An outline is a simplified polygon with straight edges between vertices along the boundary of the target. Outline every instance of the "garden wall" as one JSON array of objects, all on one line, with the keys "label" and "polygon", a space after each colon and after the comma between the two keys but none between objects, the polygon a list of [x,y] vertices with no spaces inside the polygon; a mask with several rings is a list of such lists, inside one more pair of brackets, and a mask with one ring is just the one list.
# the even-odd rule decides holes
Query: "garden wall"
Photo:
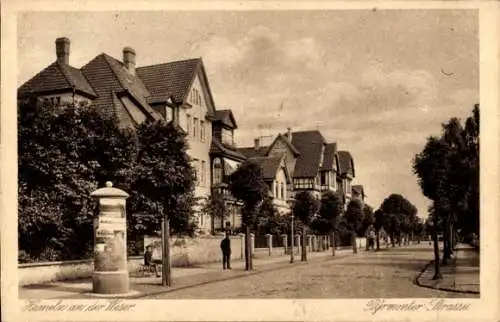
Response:
[{"label": "garden wall", "polygon": [[[80,278],[87,278],[92,276],[93,268],[93,259],[81,260],[32,263],[18,265],[18,273],[19,285],[27,285],[38,284],[61,280],[70,280]],[[172,251],[171,255],[173,267],[189,266],[221,261],[220,242],[223,237],[219,236],[215,237],[209,236],[210,237],[187,238],[171,238]],[[237,259],[242,258],[243,250],[242,244],[243,238],[239,236],[231,238],[232,253],[232,258]],[[129,272],[135,272],[143,263],[143,256],[128,256],[128,266]],[[154,242],[158,245],[159,238],[155,237],[146,237],[144,242]],[[158,248],[155,249],[154,256],[161,258],[161,243],[159,251],[160,257],[158,257]]]}]

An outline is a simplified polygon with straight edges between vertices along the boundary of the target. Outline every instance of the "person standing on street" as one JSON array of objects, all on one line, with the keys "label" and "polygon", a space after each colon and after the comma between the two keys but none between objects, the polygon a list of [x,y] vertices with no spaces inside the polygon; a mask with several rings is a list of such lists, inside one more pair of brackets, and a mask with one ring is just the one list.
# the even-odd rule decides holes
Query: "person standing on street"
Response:
[{"label": "person standing on street", "polygon": [[221,241],[221,245],[220,245],[222,253],[223,270],[224,269],[231,269],[230,261],[231,249],[231,242],[229,236],[229,231],[226,231],[225,236],[225,238]]}]

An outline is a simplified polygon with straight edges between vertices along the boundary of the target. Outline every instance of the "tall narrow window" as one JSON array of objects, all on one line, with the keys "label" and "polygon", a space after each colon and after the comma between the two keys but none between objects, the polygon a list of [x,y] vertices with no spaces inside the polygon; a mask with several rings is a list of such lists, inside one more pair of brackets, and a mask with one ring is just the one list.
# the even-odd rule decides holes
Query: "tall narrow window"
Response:
[{"label": "tall narrow window", "polygon": [[203,161],[201,161],[201,183],[204,184],[206,183],[206,163],[203,159]]},{"label": "tall narrow window", "polygon": [[202,119],[200,122],[200,133],[201,141],[204,142],[205,138],[205,123]]},{"label": "tall narrow window", "polygon": [[193,118],[193,137],[196,137],[198,133],[198,118]]},{"label": "tall narrow window", "polygon": [[285,188],[284,183],[281,183],[281,199],[285,200],[283,199],[287,198],[285,196]]}]

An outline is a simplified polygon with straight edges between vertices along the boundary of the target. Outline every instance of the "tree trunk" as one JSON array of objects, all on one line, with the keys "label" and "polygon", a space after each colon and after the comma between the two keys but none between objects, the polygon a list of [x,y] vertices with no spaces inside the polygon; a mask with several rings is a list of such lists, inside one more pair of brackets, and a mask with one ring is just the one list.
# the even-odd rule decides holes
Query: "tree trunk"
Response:
[{"label": "tree trunk", "polygon": [[245,271],[249,271],[253,270],[251,248],[250,228],[248,225],[245,225]]},{"label": "tree trunk", "polygon": [[302,235],[301,247],[302,251],[301,252],[301,261],[303,261],[307,262],[307,255],[306,238],[306,227],[304,226],[302,231]]},{"label": "tree trunk", "polygon": [[439,254],[438,235],[437,230],[438,232],[437,226],[437,222],[436,220],[432,235],[433,239],[434,249],[434,259],[435,273],[433,277],[433,280],[441,279],[442,277],[440,270],[440,258]]},{"label": "tree trunk", "polygon": [[214,235],[215,233],[215,216],[213,215],[211,215],[211,234]]},{"label": "tree trunk", "polygon": [[446,219],[444,227],[443,241],[444,245],[443,250],[443,254],[442,265],[447,265],[448,261],[451,257],[451,244],[450,239],[451,235],[450,233],[451,229],[451,225],[450,220]]},{"label": "tree trunk", "polygon": [[376,232],[376,247],[377,251],[380,250],[380,229],[377,229]]},{"label": "tree trunk", "polygon": [[331,234],[332,246],[332,256],[335,256],[335,249],[336,245],[335,234],[335,230],[333,230]]},{"label": "tree trunk", "polygon": [[353,249],[353,253],[356,254],[357,252],[356,235],[356,233],[355,232],[351,232],[351,241]]},{"label": "tree trunk", "polygon": [[170,234],[169,219],[166,215],[162,220],[162,286],[166,287],[167,286],[171,286],[172,279],[171,274],[170,247]]},{"label": "tree trunk", "polygon": [[392,247],[395,247],[395,233],[393,232],[391,232],[391,243]]}]

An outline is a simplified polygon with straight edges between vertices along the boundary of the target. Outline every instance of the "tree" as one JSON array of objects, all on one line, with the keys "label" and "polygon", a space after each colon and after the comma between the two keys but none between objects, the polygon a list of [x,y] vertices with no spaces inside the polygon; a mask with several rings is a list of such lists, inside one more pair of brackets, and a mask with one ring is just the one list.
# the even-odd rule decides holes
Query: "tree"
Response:
[{"label": "tree", "polygon": [[479,105],[475,105],[472,114],[466,121],[464,128],[458,118],[452,118],[446,123],[442,124],[442,132],[440,137],[429,137],[423,151],[417,154],[413,161],[413,169],[418,178],[418,181],[424,195],[433,201],[435,208],[435,214],[443,224],[444,239],[443,262],[444,265],[451,256],[456,243],[456,231],[460,229],[478,230],[479,214]]},{"label": "tree", "polygon": [[387,218],[386,225],[384,226],[388,231],[391,237],[391,241],[393,248],[395,245],[395,240],[397,235],[398,239],[399,245],[401,245],[402,234],[403,230],[407,229],[409,219],[416,215],[416,207],[411,204],[406,198],[399,194],[392,194],[384,200],[380,207],[381,210]]},{"label": "tree", "polygon": [[201,212],[207,214],[211,219],[211,233],[214,234],[215,232],[215,220],[218,219],[222,222],[230,215],[230,210],[227,206],[223,196],[218,189],[213,189],[211,195],[207,199],[202,208]]},{"label": "tree", "polygon": [[276,207],[273,202],[273,197],[267,196],[263,201],[259,211],[256,218],[255,225],[255,230],[258,235],[263,235],[270,234],[275,235],[281,233],[280,222],[280,216],[278,211]]},{"label": "tree", "polygon": [[360,236],[364,236],[367,230],[368,229],[373,225],[375,220],[373,210],[373,208],[367,204],[363,204],[363,217],[362,222],[361,229],[358,234]]},{"label": "tree", "polygon": [[335,256],[335,247],[336,245],[335,232],[337,228],[337,219],[342,213],[344,206],[342,196],[338,193],[329,191],[324,193],[321,198],[321,202],[318,221],[322,225],[326,228],[324,232],[330,232],[332,240],[332,255]]},{"label": "tree", "polygon": [[367,235],[367,233],[368,229],[372,229],[373,228],[374,220],[373,208],[367,204],[363,204],[363,217],[362,222],[361,229],[358,233],[359,236],[367,236],[366,241],[366,250],[369,250],[370,245],[369,242],[370,241]]},{"label": "tree", "polygon": [[229,187],[233,196],[243,202],[242,215],[242,224],[245,231],[245,270],[253,270],[253,267],[251,255],[250,230],[256,219],[258,209],[266,196],[268,195],[268,189],[264,180],[261,166],[254,162],[248,160],[239,165],[238,169],[231,175]]},{"label": "tree", "polygon": [[353,249],[353,253],[357,253],[356,235],[362,224],[363,216],[363,204],[359,199],[354,199],[349,202],[345,214],[345,220],[349,227],[351,234],[351,241]]},{"label": "tree", "polygon": [[315,216],[318,212],[320,208],[320,202],[311,192],[307,191],[302,191],[297,193],[295,197],[295,201],[293,205],[293,212],[295,216],[297,216],[302,223],[302,243],[301,261],[307,261],[307,257],[306,236],[307,230],[310,226]]},{"label": "tree", "polygon": [[36,100],[21,101],[18,107],[18,185],[19,219],[18,223],[19,235],[19,249],[28,256],[27,260],[66,260],[92,256],[93,220],[96,209],[95,201],[91,199],[90,193],[109,180],[117,187],[128,188],[135,161],[136,143],[132,132],[119,128],[117,120],[100,112],[90,105],[82,104],[53,105],[43,104]]},{"label": "tree", "polygon": [[170,242],[171,222],[176,222],[176,226],[192,227],[192,215],[195,202],[194,193],[195,175],[190,163],[190,159],[186,152],[187,151],[186,134],[173,124],[161,121],[153,122],[147,121],[137,126],[138,151],[137,165],[135,169],[135,179],[132,185],[133,189],[138,192],[141,207],[154,214],[155,219],[162,222],[162,256],[163,260],[162,273],[162,286],[171,286]]},{"label": "tree", "polygon": [[377,250],[380,250],[380,231],[383,227],[384,228],[388,231],[389,223],[388,216],[383,212],[381,208],[380,208],[375,211],[374,216],[374,226],[376,233],[376,244]]},{"label": "tree", "polygon": [[436,213],[436,205],[429,207],[429,218],[430,218],[428,227],[432,235],[433,242],[434,260],[434,264],[435,272],[433,278],[435,280],[441,279],[442,277],[440,270],[440,259],[438,241],[439,218],[439,217]]}]

